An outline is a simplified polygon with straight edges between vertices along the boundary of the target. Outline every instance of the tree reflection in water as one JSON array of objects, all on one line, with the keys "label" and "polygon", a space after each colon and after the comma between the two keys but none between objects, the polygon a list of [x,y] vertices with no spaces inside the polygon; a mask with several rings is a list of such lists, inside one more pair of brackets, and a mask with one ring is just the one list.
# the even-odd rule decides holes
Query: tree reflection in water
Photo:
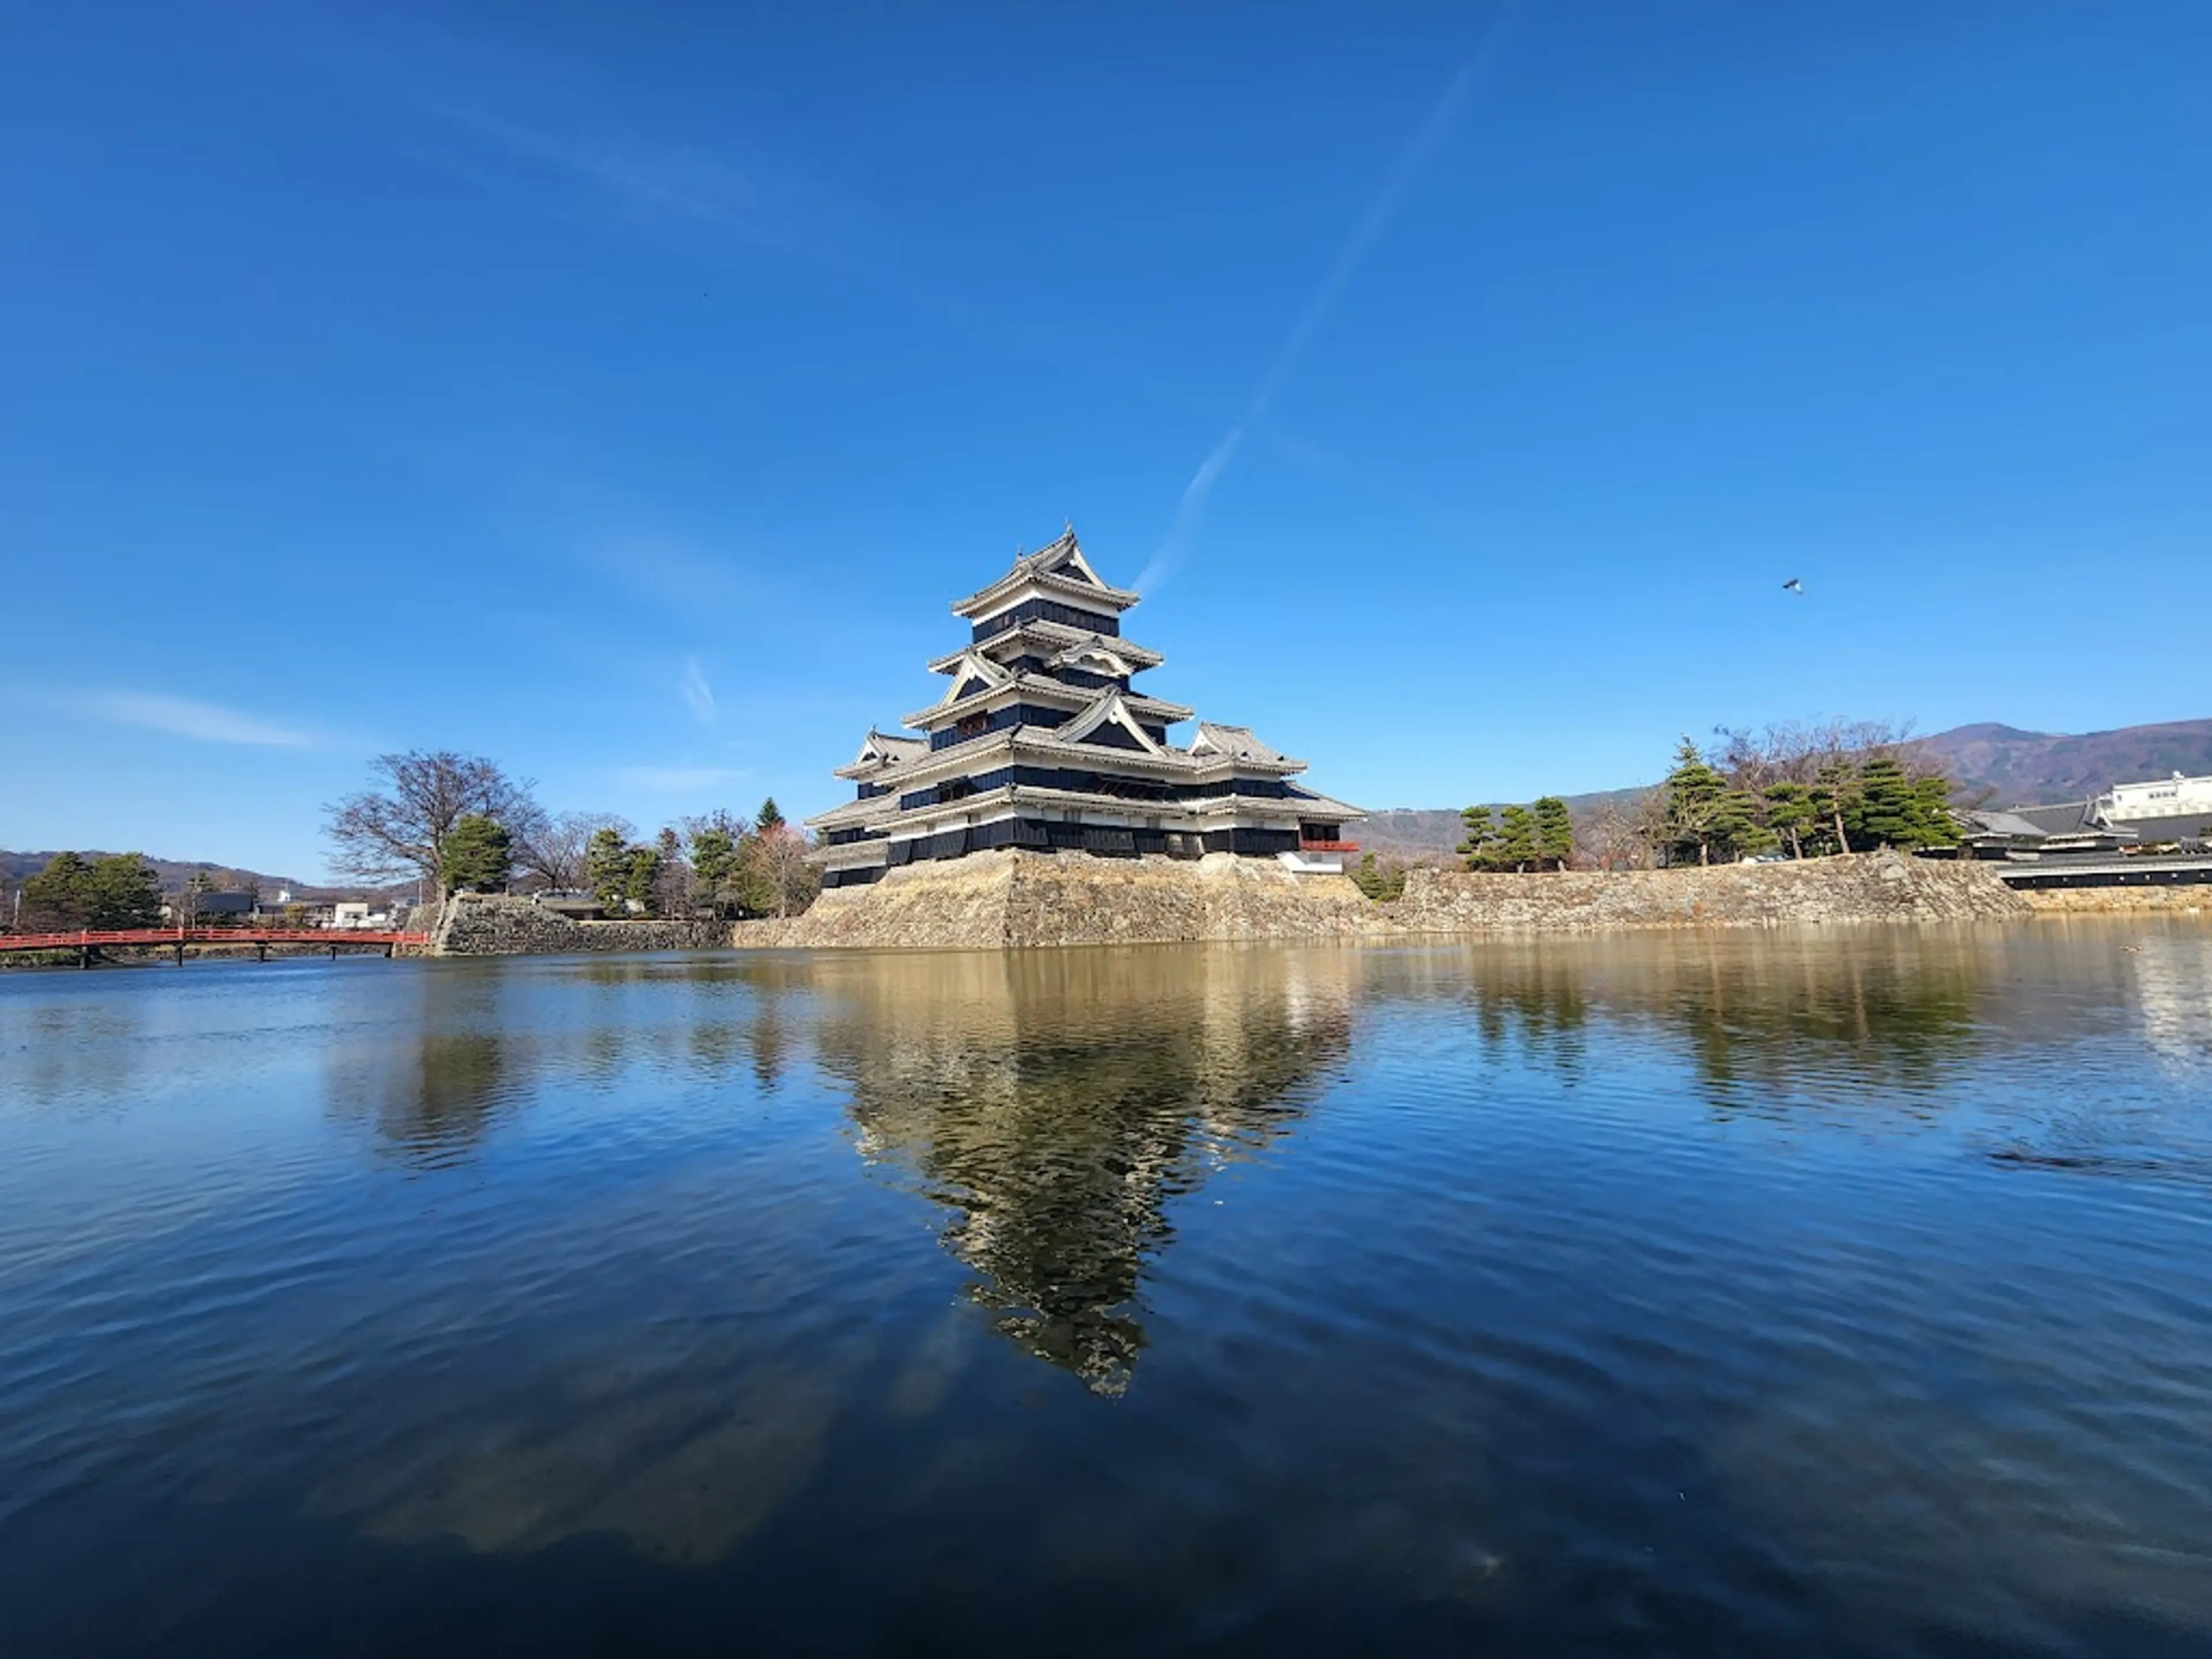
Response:
[{"label": "tree reflection in water", "polygon": [[1543,939],[1496,939],[1395,955],[1370,984],[1370,994],[1463,1001],[1485,1048],[1502,1058],[1577,1076],[1588,1052],[1591,1024],[1617,1031],[1643,1028],[1688,1057],[1715,1115],[1781,1115],[1830,1103],[1859,1114],[1878,1103],[1916,1115],[1936,1111],[1936,1097],[1990,1040],[1984,1024],[1997,940],[1962,931],[1833,930],[1787,932],[1676,933]]},{"label": "tree reflection in water", "polygon": [[426,1170],[447,1167],[471,1158],[497,1120],[514,1108],[531,1078],[515,1073],[529,1035],[502,1026],[504,978],[495,975],[438,976],[417,973],[407,989],[410,1017],[391,1024],[343,1027],[330,1031],[324,1051],[327,1096],[335,1117],[366,1121],[374,1127],[379,1145],[403,1164]]},{"label": "tree reflection in water", "polygon": [[1348,953],[1168,948],[890,957],[818,965],[812,982],[825,995],[815,1032],[819,1064],[850,1085],[860,1150],[872,1163],[901,1169],[953,1214],[944,1243],[977,1274],[968,1293],[996,1313],[996,1328],[1106,1395],[1125,1390],[1145,1342],[1139,1282],[1144,1262],[1173,1236],[1167,1206],[1226,1163],[1255,1155],[1285,1133],[1349,1052],[1355,959]]}]

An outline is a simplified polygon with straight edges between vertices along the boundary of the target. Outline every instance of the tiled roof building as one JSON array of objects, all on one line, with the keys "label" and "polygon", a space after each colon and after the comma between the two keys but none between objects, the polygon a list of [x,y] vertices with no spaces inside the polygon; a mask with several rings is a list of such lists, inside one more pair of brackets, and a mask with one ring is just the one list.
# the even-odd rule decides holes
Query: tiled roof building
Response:
[{"label": "tiled roof building", "polygon": [[951,606],[971,626],[970,641],[928,665],[949,681],[941,698],[902,720],[920,737],[868,732],[854,761],[835,774],[855,784],[855,799],[810,820],[826,886],[863,884],[902,865],[1005,848],[1192,858],[1214,852],[1279,859],[1297,870],[1340,870],[1344,826],[1361,811],[1293,781],[1304,767],[1242,727],[1200,720],[1187,747],[1170,743],[1169,728],[1194,718],[1194,710],[1135,689],[1134,679],[1164,658],[1121,635],[1121,618],[1139,596],[1106,583],[1090,565],[1071,529],[1044,550],[1018,557],[1006,574]]}]

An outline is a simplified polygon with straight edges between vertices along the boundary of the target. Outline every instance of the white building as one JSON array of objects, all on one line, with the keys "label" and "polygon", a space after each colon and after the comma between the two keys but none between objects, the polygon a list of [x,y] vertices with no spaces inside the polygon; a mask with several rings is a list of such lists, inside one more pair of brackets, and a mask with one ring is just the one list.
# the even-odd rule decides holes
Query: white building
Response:
[{"label": "white building", "polygon": [[2143,821],[2197,817],[2212,823],[2212,775],[2187,777],[2177,772],[2162,781],[2115,785],[2092,804],[2089,816],[2096,821],[2116,827]]}]

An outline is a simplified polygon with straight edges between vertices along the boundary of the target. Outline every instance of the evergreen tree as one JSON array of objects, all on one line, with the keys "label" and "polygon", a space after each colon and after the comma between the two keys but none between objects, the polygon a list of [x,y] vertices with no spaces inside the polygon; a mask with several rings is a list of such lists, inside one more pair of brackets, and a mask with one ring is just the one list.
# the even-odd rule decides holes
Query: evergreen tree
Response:
[{"label": "evergreen tree", "polygon": [[1382,866],[1378,862],[1376,854],[1370,851],[1364,854],[1351,879],[1367,897],[1380,902],[1392,902],[1402,896],[1406,883],[1406,870],[1401,866]]},{"label": "evergreen tree", "polygon": [[1466,860],[1465,867],[1472,871],[1488,867],[1488,850],[1497,838],[1498,830],[1490,807],[1471,805],[1462,809],[1462,816],[1468,835],[1455,850]]},{"label": "evergreen tree", "polygon": [[764,834],[783,828],[786,822],[772,797],[765,800],[756,818],[756,828]]},{"label": "evergreen tree", "polygon": [[629,849],[622,832],[612,826],[605,826],[594,832],[587,845],[586,855],[586,878],[590,893],[611,913],[620,913],[629,866]]},{"label": "evergreen tree", "polygon": [[1844,758],[1831,758],[1820,765],[1810,794],[1817,823],[1835,853],[1851,851],[1850,826],[1861,809],[1862,795],[1857,770]]},{"label": "evergreen tree", "polygon": [[690,823],[690,860],[695,878],[695,896],[718,917],[729,913],[738,906],[737,883],[740,840],[746,831],[742,821],[720,811]]},{"label": "evergreen tree", "polygon": [[441,856],[440,878],[447,892],[504,892],[512,875],[512,842],[508,830],[495,820],[481,814],[467,814],[456,820],[445,839]]},{"label": "evergreen tree", "polygon": [[1497,867],[1524,872],[1538,857],[1535,817],[1528,807],[1517,805],[1504,805],[1500,813],[1498,836],[1491,855]]},{"label": "evergreen tree", "polygon": [[1939,776],[1913,781],[1894,754],[1878,752],[1867,757],[1859,772],[1860,804],[1855,830],[1866,846],[1911,848],[1954,843],[1957,836],[1948,812],[1948,783]]},{"label": "evergreen tree", "polygon": [[1729,793],[1724,781],[1705,761],[1692,740],[1685,735],[1678,746],[1674,767],[1662,783],[1665,836],[1670,861],[1686,862],[1692,853],[1700,865],[1712,862],[1717,823],[1723,816],[1723,797]]},{"label": "evergreen tree", "polygon": [[40,872],[26,879],[21,887],[22,902],[34,930],[78,930],[89,926],[90,904],[87,884],[92,866],[73,851],[56,854]]},{"label": "evergreen tree", "polygon": [[1535,850],[1540,862],[1555,870],[1565,870],[1572,860],[1575,845],[1573,823],[1565,800],[1555,794],[1539,798],[1534,804]]},{"label": "evergreen tree", "polygon": [[624,857],[619,895],[625,910],[648,915],[657,915],[662,857],[655,848],[640,845],[627,848]]},{"label": "evergreen tree", "polygon": [[1803,858],[1803,836],[1814,824],[1816,811],[1809,787],[1787,780],[1770,784],[1764,792],[1764,816],[1767,828],[1788,845],[1792,858]]},{"label": "evergreen tree", "polygon": [[1746,789],[1732,788],[1725,790],[1716,805],[1709,829],[1715,855],[1725,862],[1771,850],[1777,842],[1773,833],[1760,822],[1760,800]]},{"label": "evergreen tree", "polygon": [[1949,805],[1952,787],[1950,778],[1938,773],[1917,779],[1912,786],[1919,816],[1923,846],[1956,846],[1960,840],[1960,828]]},{"label": "evergreen tree", "polygon": [[99,860],[92,867],[88,879],[92,913],[91,927],[118,929],[152,927],[160,924],[162,896],[158,873],[143,854],[131,853]]},{"label": "evergreen tree", "polygon": [[162,897],[158,875],[143,854],[114,854],[90,863],[74,852],[64,852],[52,859],[43,871],[23,883],[23,901],[37,928],[116,930],[155,927],[160,924]]}]

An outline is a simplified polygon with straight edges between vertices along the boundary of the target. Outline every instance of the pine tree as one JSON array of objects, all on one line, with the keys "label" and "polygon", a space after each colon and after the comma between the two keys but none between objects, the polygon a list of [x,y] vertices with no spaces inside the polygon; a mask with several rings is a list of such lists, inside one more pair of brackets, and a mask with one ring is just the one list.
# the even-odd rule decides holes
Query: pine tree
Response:
[{"label": "pine tree", "polygon": [[440,878],[447,893],[504,891],[512,878],[512,841],[508,831],[495,819],[481,814],[469,814],[457,819],[447,834],[441,854]]},{"label": "pine tree", "polygon": [[1895,755],[1879,751],[1867,757],[1860,769],[1861,803],[1856,830],[1869,845],[1911,848],[1952,843],[1957,837],[1948,814],[1948,784],[1940,777],[1912,781]]},{"label": "pine tree", "polygon": [[1916,781],[1913,787],[1923,846],[1956,846],[1960,840],[1960,828],[1948,805],[1953,787],[1949,777],[1936,773]]},{"label": "pine tree", "polygon": [[1815,822],[1815,810],[1810,788],[1801,783],[1784,780],[1769,785],[1764,792],[1765,817],[1767,827],[1789,846],[1792,858],[1803,858],[1803,835]]},{"label": "pine tree", "polygon": [[628,871],[629,850],[622,833],[610,825],[595,831],[588,842],[586,857],[586,879],[591,894],[611,913],[620,913]]},{"label": "pine tree", "polygon": [[1863,799],[1857,771],[1846,761],[1832,758],[1820,765],[1810,793],[1816,820],[1824,836],[1832,840],[1834,852],[1851,852],[1850,829],[1859,812]]},{"label": "pine tree", "polygon": [[1692,740],[1685,735],[1678,746],[1674,767],[1663,782],[1663,815],[1668,853],[1673,860],[1686,861],[1693,851],[1699,864],[1711,864],[1714,847],[1716,822],[1723,816],[1723,799],[1728,792],[1724,781],[1705,761]]},{"label": "pine tree", "polygon": [[1713,850],[1723,860],[1732,860],[1771,850],[1777,842],[1774,835],[1760,820],[1760,801],[1747,789],[1726,788],[1716,804],[1709,828]]},{"label": "pine tree", "polygon": [[1465,867],[1471,871],[1489,868],[1489,849],[1497,839],[1498,830],[1490,806],[1469,806],[1462,809],[1462,816],[1468,835],[1455,850],[1465,859]]},{"label": "pine tree", "polygon": [[1498,866],[1523,872],[1538,858],[1536,820],[1528,808],[1516,804],[1504,806],[1500,812],[1498,836],[1492,856]]},{"label": "pine tree", "polygon": [[756,817],[756,828],[764,833],[774,831],[785,826],[786,821],[771,796],[764,801]]},{"label": "pine tree", "polygon": [[150,927],[160,924],[162,897],[158,873],[143,854],[134,853],[105,857],[91,866],[86,881],[89,915],[87,925],[98,929],[125,929]]},{"label": "pine tree", "polygon": [[56,854],[40,872],[23,881],[21,900],[36,928],[59,930],[89,927],[90,902],[86,887],[92,866],[73,851]]},{"label": "pine tree", "polygon": [[1392,902],[1402,896],[1406,883],[1406,870],[1398,866],[1385,867],[1378,864],[1377,855],[1370,851],[1364,854],[1352,877],[1355,885],[1369,898],[1379,902]]},{"label": "pine tree", "polygon": [[1574,827],[1565,799],[1553,794],[1540,798],[1533,804],[1535,847],[1539,861],[1555,870],[1566,870],[1572,859],[1575,847]]},{"label": "pine tree", "polygon": [[744,833],[741,822],[719,812],[702,820],[692,820],[690,836],[690,860],[694,875],[696,900],[704,902],[716,917],[726,914],[738,902],[736,888],[740,836]]},{"label": "pine tree", "polygon": [[661,854],[653,847],[638,845],[629,848],[625,852],[619,896],[624,902],[623,908],[634,913],[657,915],[661,863]]}]

